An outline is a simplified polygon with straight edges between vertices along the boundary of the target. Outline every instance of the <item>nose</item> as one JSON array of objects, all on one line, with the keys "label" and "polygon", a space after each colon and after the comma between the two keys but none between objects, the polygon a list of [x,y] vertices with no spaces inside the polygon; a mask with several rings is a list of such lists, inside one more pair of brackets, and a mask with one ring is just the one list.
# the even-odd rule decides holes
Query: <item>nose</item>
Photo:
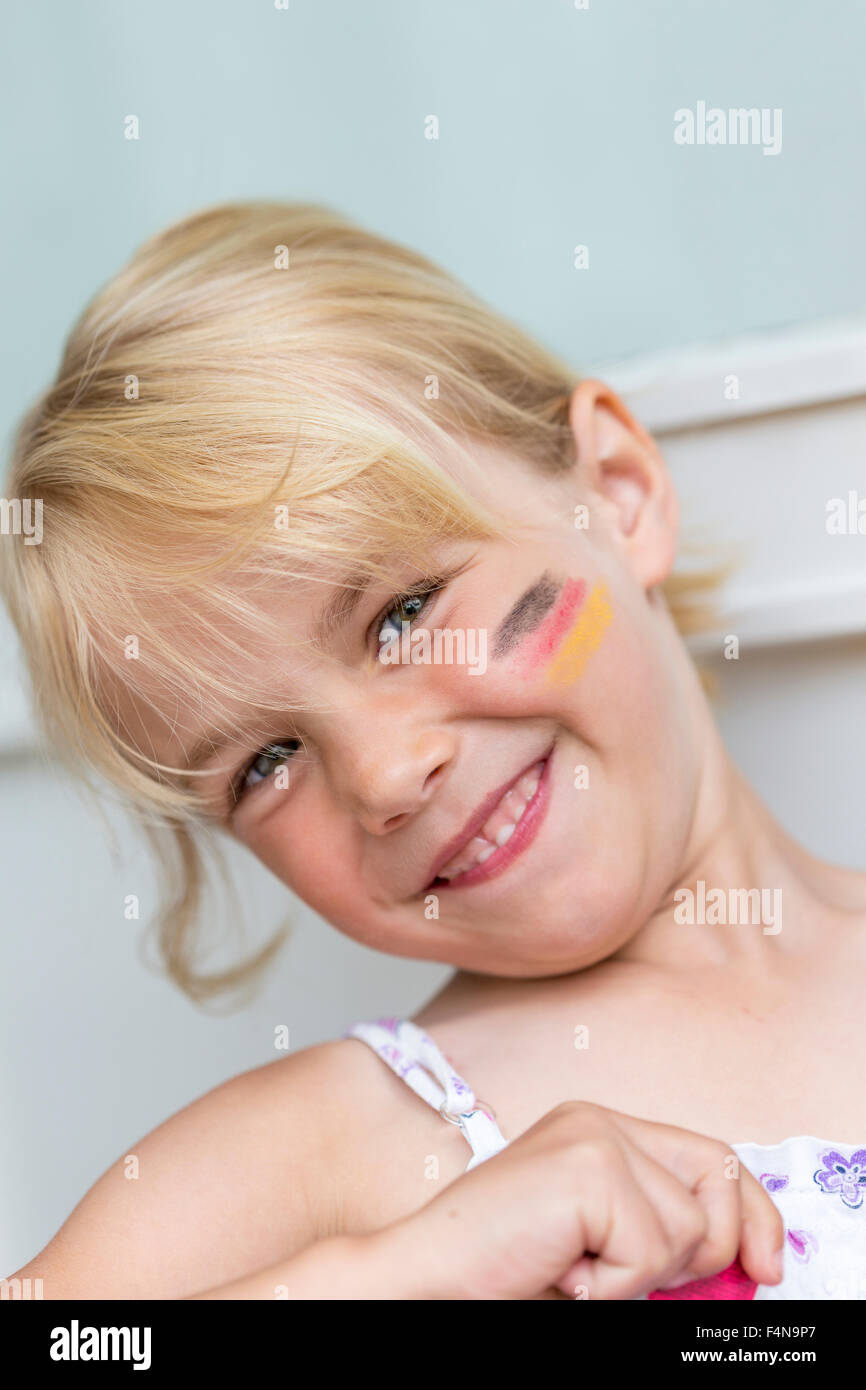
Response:
[{"label": "nose", "polygon": [[419,726],[417,722],[395,718],[392,710],[391,717],[377,718],[354,732],[344,725],[339,743],[331,749],[332,777],[336,793],[342,805],[349,807],[365,830],[374,835],[387,835],[421,809],[430,799],[445,776],[456,753],[456,732],[447,726]]}]

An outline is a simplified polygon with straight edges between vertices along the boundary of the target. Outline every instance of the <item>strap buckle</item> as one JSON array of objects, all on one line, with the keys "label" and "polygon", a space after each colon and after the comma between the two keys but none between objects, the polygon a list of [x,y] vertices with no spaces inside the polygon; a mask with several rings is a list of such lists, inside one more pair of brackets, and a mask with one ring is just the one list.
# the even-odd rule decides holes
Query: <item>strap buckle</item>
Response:
[{"label": "strap buckle", "polygon": [[461,1120],[465,1118],[469,1118],[480,1110],[489,1116],[488,1117],[495,1121],[496,1117],[495,1111],[485,1103],[481,1101],[477,1101],[475,1107],[471,1110],[467,1112],[461,1112],[456,1116],[445,1109],[446,1102],[443,1100],[439,1107],[439,1112],[443,1119],[462,1128]]}]

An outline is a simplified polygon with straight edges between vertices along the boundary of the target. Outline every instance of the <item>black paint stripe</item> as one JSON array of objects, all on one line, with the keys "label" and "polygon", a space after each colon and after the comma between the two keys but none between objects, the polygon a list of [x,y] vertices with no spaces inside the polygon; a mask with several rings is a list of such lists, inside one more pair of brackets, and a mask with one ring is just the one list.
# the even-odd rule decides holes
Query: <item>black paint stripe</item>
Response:
[{"label": "black paint stripe", "polygon": [[555,603],[562,587],[546,570],[542,575],[514,604],[495,634],[494,657],[499,658],[511,651],[525,634],[536,628]]}]

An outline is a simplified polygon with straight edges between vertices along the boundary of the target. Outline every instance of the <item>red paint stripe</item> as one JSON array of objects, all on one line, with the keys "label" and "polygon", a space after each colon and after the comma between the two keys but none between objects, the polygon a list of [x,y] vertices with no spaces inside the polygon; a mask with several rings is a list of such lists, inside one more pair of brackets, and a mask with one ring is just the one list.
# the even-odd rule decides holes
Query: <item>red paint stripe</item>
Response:
[{"label": "red paint stripe", "polygon": [[583,604],[587,591],[586,581],[580,580],[569,580],[563,587],[560,598],[555,609],[546,618],[522,653],[522,664],[528,668],[534,668],[548,660],[560,643],[563,636],[572,623],[575,614]]}]

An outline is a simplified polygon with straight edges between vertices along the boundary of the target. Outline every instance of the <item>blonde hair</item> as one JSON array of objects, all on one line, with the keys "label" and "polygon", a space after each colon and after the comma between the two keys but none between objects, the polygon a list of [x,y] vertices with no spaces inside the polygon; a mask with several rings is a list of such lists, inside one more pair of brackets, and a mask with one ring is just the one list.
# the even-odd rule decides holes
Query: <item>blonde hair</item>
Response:
[{"label": "blonde hair", "polygon": [[[346,582],[347,574],[387,581],[399,564],[433,575],[435,545],[442,539],[501,534],[499,522],[470,499],[434,461],[457,442],[477,437],[507,448],[541,471],[556,472],[575,461],[567,411],[577,374],[426,258],[355,225],[336,211],[316,205],[255,201],[222,205],[188,217],[147,241],[88,305],[70,333],[55,380],[24,418],[15,438],[8,493],[42,500],[45,528],[41,544],[2,546],[2,590],[22,643],[41,729],[52,751],[81,775],[104,777],[136,812],[162,867],[164,895],[157,925],[160,955],[174,982],[199,1002],[256,977],[285,936],[285,926],[257,953],[228,970],[205,974],[195,964],[207,826],[189,774],[149,757],[123,726],[116,701],[119,688],[149,706],[155,689],[198,702],[229,732],[237,704],[286,709],[264,672],[259,688],[233,677],[232,659],[257,631],[273,636],[274,624],[253,601],[256,589],[273,578]],[[683,633],[699,625],[712,577],[669,580],[665,595]],[[206,638],[212,661],[204,663],[189,651],[184,633]],[[159,619],[170,596],[171,630]]]}]

